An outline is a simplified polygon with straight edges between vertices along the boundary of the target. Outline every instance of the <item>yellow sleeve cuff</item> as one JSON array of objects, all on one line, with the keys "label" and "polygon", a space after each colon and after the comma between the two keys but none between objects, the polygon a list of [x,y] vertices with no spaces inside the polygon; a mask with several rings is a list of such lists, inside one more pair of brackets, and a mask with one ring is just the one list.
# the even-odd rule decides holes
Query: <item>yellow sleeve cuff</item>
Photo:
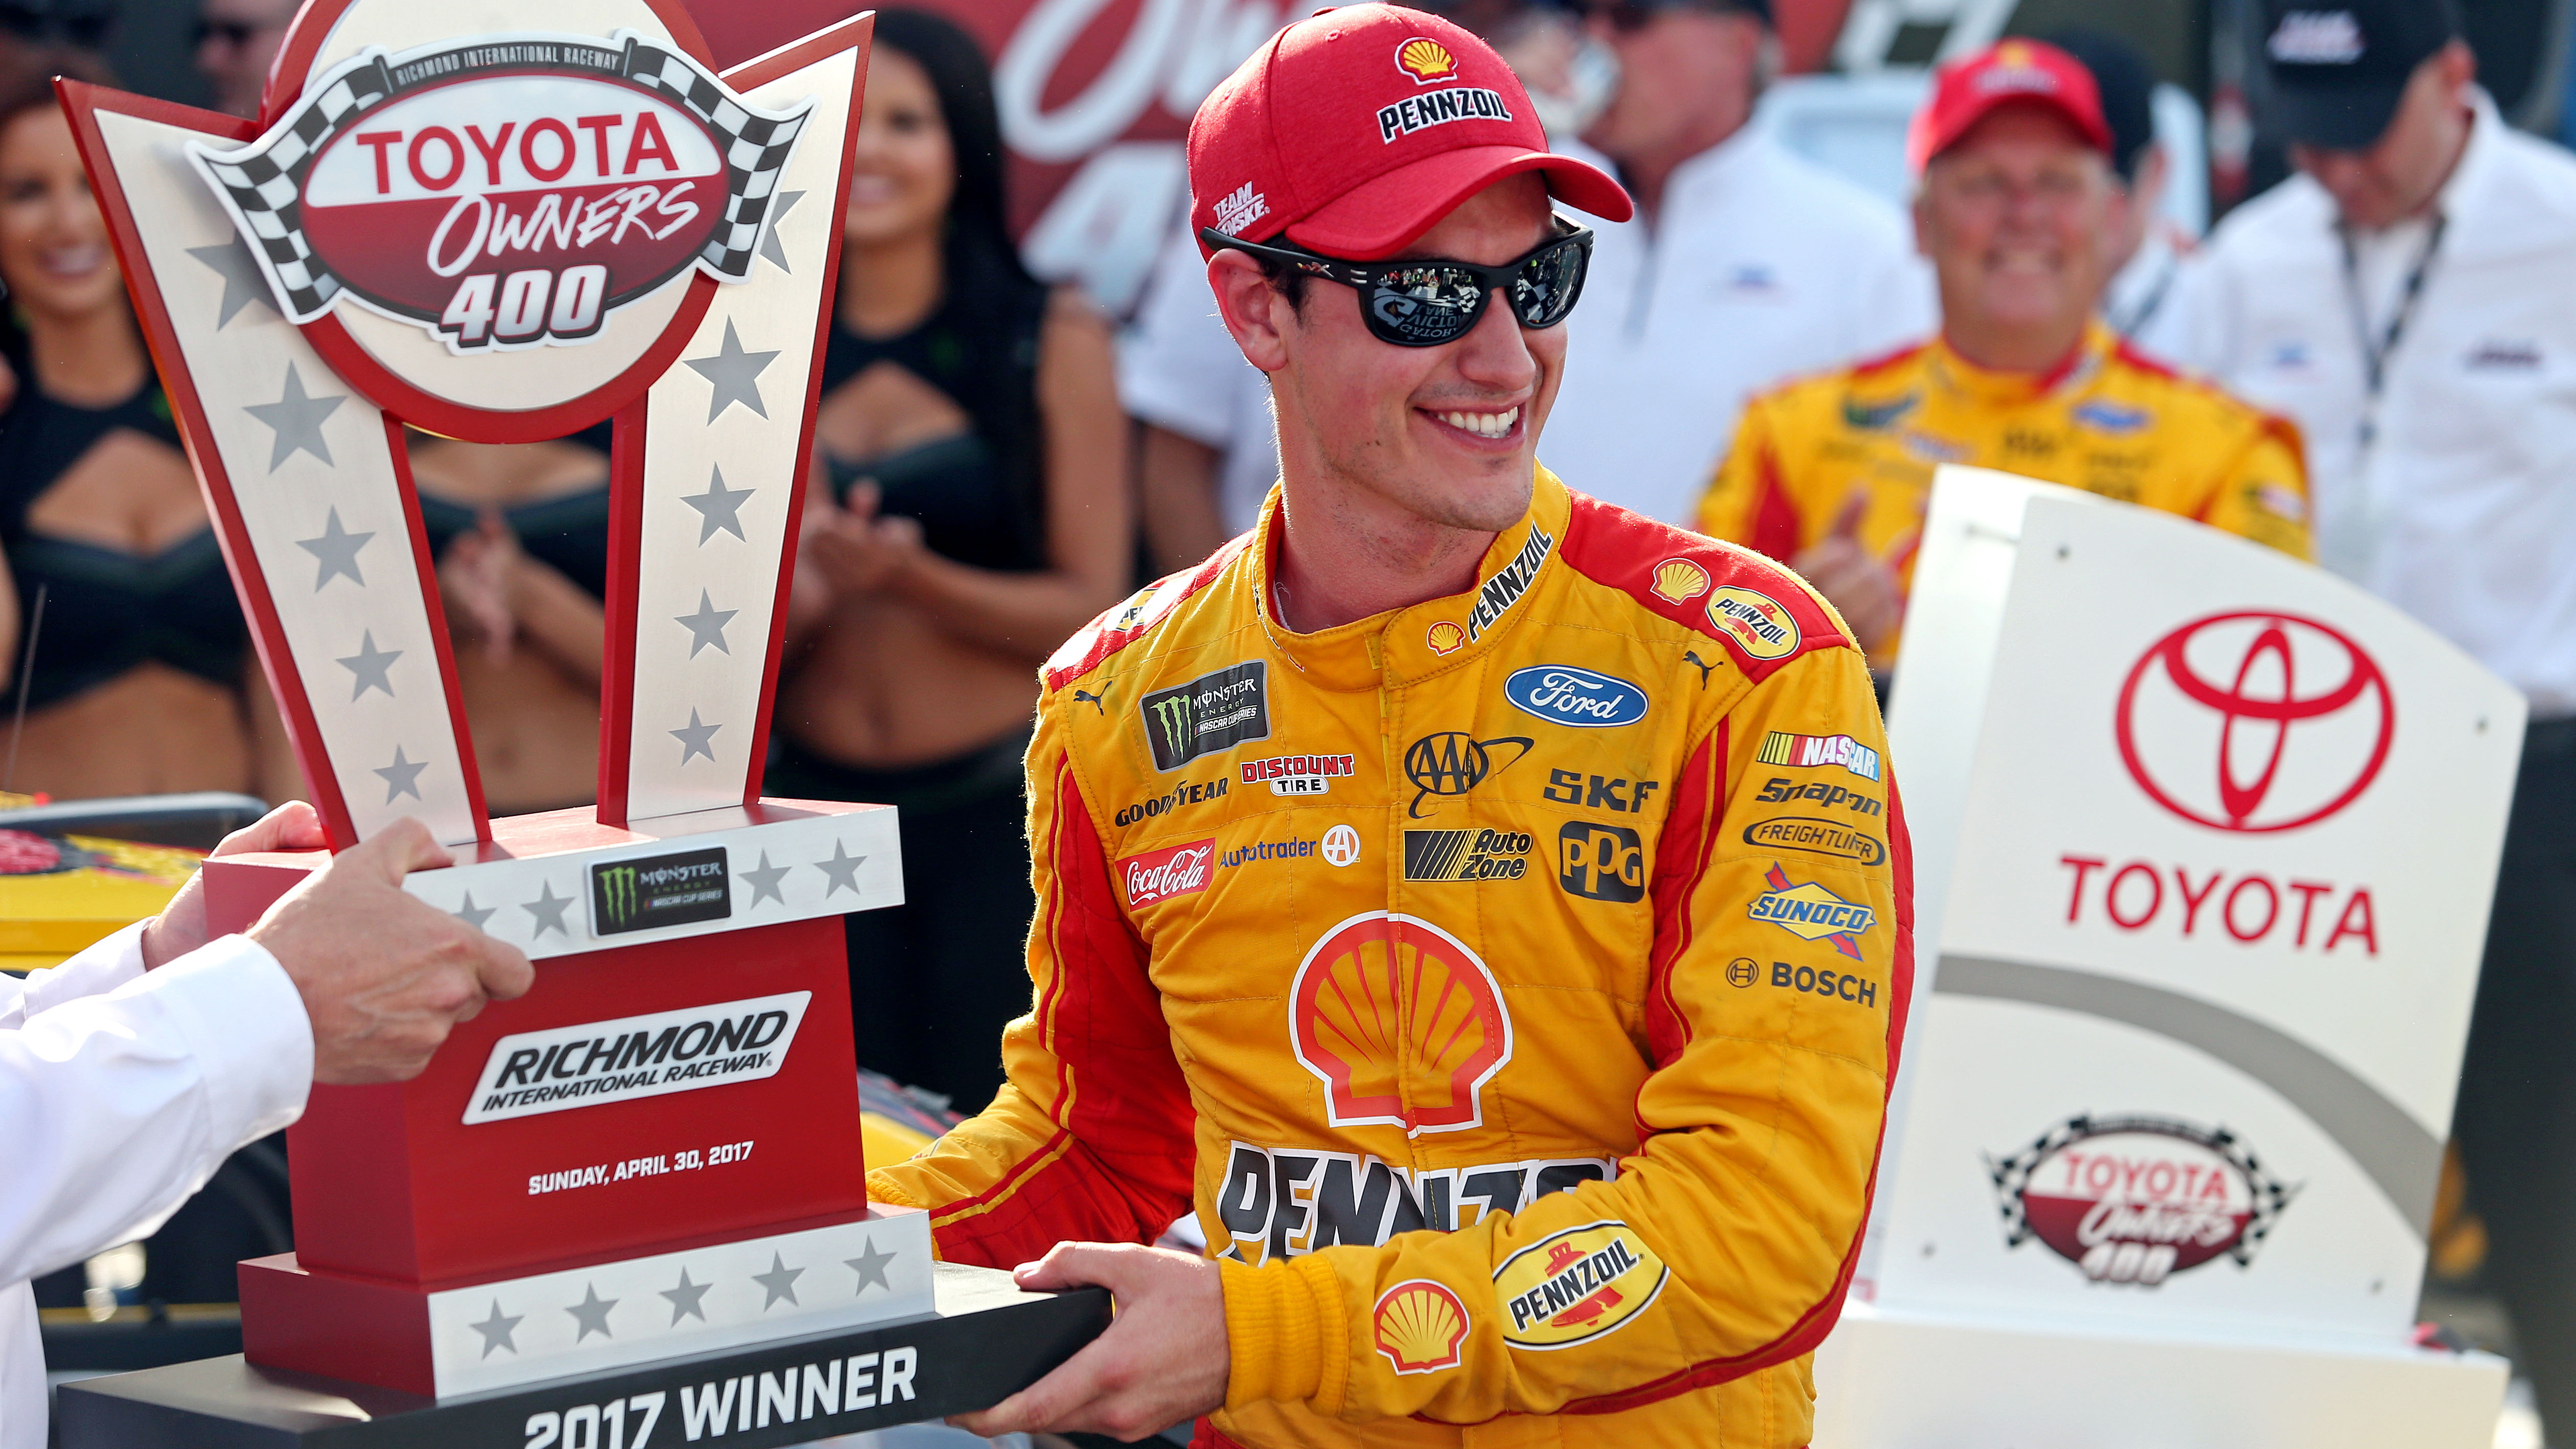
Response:
[{"label": "yellow sleeve cuff", "polygon": [[1220,1260],[1231,1363],[1226,1403],[1230,1410],[1264,1400],[1311,1402],[1320,1413],[1336,1414],[1347,1386],[1349,1367],[1347,1320],[1340,1280],[1324,1257],[1309,1255],[1254,1268],[1231,1260]]}]

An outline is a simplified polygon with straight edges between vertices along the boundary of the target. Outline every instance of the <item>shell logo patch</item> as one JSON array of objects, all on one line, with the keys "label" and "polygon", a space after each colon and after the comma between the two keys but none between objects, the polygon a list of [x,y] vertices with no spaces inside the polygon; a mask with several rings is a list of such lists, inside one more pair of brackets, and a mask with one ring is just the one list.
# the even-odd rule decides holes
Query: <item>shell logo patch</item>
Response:
[{"label": "shell logo patch", "polygon": [[1427,37],[1416,37],[1407,40],[1398,47],[1395,57],[1397,68],[1420,86],[1456,79],[1457,69],[1453,56],[1444,45]]},{"label": "shell logo patch", "polygon": [[1710,583],[1709,575],[1700,565],[1688,559],[1676,558],[1666,560],[1656,566],[1652,576],[1652,590],[1657,596],[1674,605],[1684,604],[1706,592]]},{"label": "shell logo patch", "polygon": [[1466,640],[1465,630],[1455,622],[1443,621],[1430,626],[1426,635],[1426,645],[1435,656],[1444,656],[1462,647]]},{"label": "shell logo patch", "polygon": [[1377,911],[1349,917],[1312,946],[1293,979],[1289,1005],[1292,1044],[1299,1063],[1327,1087],[1327,1122],[1336,1127],[1376,1124],[1402,1127],[1409,1136],[1466,1129],[1481,1124],[1481,1088],[1510,1058],[1512,1037],[1510,1018],[1489,969],[1462,941],[1418,918]]},{"label": "shell logo patch", "polygon": [[1505,1341],[1518,1349],[1555,1350],[1586,1342],[1622,1328],[1654,1302],[1670,1273],[1667,1266],[1623,1221],[1607,1220],[1560,1232],[1511,1256],[1493,1276]]},{"label": "shell logo patch", "polygon": [[1396,1284],[1379,1297],[1373,1311],[1375,1346],[1399,1375],[1423,1374],[1457,1367],[1461,1361],[1460,1349],[1470,1325],[1464,1304],[1449,1287],[1431,1280],[1415,1279]]},{"label": "shell logo patch", "polygon": [[1784,658],[1797,650],[1802,638],[1799,624],[1787,608],[1765,593],[1730,585],[1714,591],[1705,610],[1710,623],[1752,658],[1766,660]]}]

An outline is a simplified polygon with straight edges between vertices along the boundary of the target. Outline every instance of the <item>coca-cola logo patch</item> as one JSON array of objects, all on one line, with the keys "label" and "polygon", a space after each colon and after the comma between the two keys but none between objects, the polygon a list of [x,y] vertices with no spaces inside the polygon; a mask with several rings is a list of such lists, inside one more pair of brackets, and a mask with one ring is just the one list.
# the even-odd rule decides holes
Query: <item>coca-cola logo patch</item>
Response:
[{"label": "coca-cola logo patch", "polygon": [[1204,890],[1210,881],[1215,860],[1215,841],[1206,839],[1124,858],[1117,862],[1115,870],[1129,906],[1138,907]]},{"label": "coca-cola logo patch", "polygon": [[769,221],[775,186],[811,108],[780,113],[752,106],[694,60],[623,32],[608,41],[531,34],[442,43],[393,55],[370,48],[306,87],[303,100],[264,135],[238,150],[192,144],[192,158],[248,241],[286,314],[299,325],[320,319],[341,296],[433,331],[456,353],[582,343],[597,335],[610,313],[698,270],[721,281],[744,281]]},{"label": "coca-cola logo patch", "polygon": [[2246,1144],[2227,1130],[2148,1116],[2103,1117],[2076,1115],[2050,1128],[2017,1153],[1985,1161],[2002,1209],[2008,1248],[2036,1239],[2073,1264],[2091,1281],[2154,1288],[2168,1278],[2226,1255],[2245,1268],[2298,1188],[2275,1179]]}]

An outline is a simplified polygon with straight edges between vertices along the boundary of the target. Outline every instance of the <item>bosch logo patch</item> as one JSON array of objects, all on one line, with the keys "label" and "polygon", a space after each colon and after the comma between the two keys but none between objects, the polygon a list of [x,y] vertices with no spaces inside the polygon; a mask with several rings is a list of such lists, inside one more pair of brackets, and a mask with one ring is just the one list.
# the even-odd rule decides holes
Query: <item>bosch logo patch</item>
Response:
[{"label": "bosch logo patch", "polygon": [[2393,695],[2378,665],[2353,639],[2323,622],[2284,613],[2246,611],[2211,615],[2177,628],[2151,645],[2130,670],[2118,697],[2114,726],[2120,755],[2132,779],[2155,802],[2186,821],[2228,832],[2261,833],[2296,829],[2325,820],[2347,807],[2369,787],[2386,761],[2396,726]]}]

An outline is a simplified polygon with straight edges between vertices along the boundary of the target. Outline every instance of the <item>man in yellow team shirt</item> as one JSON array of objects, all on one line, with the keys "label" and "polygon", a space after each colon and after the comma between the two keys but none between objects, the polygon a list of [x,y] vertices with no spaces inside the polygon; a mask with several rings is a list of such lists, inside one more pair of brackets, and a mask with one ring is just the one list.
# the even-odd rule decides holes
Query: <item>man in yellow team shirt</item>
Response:
[{"label": "man in yellow team shirt", "polygon": [[1938,337],[1840,373],[1794,382],[1754,401],[1700,507],[1700,529],[1788,562],[1836,604],[1878,667],[1891,662],[1934,467],[1947,462],[1996,468],[2191,517],[2304,558],[2310,555],[2301,442],[2291,424],[2134,354],[2093,315],[2109,269],[2103,245],[2117,197],[2109,166],[2110,136],[2092,76],[2066,53],[2043,44],[2011,39],[1944,69],[1908,137],[1909,161],[1920,179],[1915,206],[1918,245],[1937,268],[1943,319]]}]

